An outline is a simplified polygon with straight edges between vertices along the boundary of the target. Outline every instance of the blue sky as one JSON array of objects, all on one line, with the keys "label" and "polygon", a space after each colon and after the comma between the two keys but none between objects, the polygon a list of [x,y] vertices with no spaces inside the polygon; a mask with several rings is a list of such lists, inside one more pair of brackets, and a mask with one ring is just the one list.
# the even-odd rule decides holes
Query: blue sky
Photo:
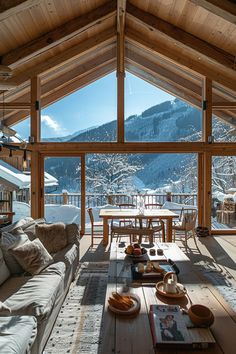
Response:
[{"label": "blue sky", "polygon": [[[114,72],[99,80],[83,88],[42,110],[41,115],[42,119],[41,134],[43,138],[47,138],[65,136],[71,134],[77,131],[100,125],[115,119],[117,114],[116,99],[116,73]],[[168,100],[172,100],[174,97],[140,79],[133,75],[127,73],[125,80],[125,118],[134,114],[140,114],[146,109],[157,104]],[[29,119],[18,124],[13,127],[19,134],[22,138],[26,138],[30,135],[29,128]]]}]

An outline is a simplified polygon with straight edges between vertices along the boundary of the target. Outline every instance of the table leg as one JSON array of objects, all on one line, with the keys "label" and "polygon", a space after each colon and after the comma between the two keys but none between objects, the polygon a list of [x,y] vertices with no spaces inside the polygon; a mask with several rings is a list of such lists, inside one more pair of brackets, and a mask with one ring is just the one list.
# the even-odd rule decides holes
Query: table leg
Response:
[{"label": "table leg", "polygon": [[109,236],[109,225],[108,220],[107,218],[103,218],[103,244],[106,246],[108,244]]},{"label": "table leg", "polygon": [[172,218],[168,218],[167,220],[166,229],[166,242],[172,242]]}]

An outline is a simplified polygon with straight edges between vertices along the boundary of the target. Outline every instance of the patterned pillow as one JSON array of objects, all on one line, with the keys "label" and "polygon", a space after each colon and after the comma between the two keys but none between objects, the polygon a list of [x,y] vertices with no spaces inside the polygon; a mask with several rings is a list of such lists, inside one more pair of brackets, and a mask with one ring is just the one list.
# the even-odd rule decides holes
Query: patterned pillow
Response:
[{"label": "patterned pillow", "polygon": [[53,262],[53,259],[47,251],[39,239],[34,239],[36,240],[26,242],[22,245],[13,249],[12,249],[8,252],[12,253],[17,260],[25,271],[33,275],[35,274],[39,274],[41,270],[42,270],[46,267]]},{"label": "patterned pillow", "polygon": [[36,237],[38,237],[43,244],[44,246],[50,254],[52,254],[56,253],[67,246],[68,242],[67,241],[67,236],[64,223],[54,223],[52,224],[48,224],[36,225]]},{"label": "patterned pillow", "polygon": [[23,231],[21,228],[17,228],[10,233],[11,232],[3,232],[2,234],[0,243],[3,254],[4,259],[9,270],[11,274],[20,274],[24,272],[24,270],[20,265],[15,258],[9,251],[10,249],[15,248],[23,244],[28,241],[28,237]]}]

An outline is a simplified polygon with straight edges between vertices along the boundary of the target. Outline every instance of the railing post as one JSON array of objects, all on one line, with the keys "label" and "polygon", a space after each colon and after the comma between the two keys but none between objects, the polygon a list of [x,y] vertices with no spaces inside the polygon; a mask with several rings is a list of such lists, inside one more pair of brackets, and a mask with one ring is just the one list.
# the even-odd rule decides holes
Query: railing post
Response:
[{"label": "railing post", "polygon": [[62,191],[63,200],[63,204],[68,204],[68,200],[69,200],[68,196],[68,192],[65,190]]},{"label": "railing post", "polygon": [[112,195],[109,195],[107,196],[108,204],[111,204],[112,206],[112,198],[113,200]]},{"label": "railing post", "polygon": [[172,202],[171,201],[171,192],[167,192],[166,195],[166,201]]}]

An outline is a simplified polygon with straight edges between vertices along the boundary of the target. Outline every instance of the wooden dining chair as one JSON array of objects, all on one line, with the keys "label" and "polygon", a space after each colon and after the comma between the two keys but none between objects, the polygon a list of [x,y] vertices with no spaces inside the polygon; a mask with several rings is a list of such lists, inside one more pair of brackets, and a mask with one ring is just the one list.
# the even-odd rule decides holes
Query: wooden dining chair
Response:
[{"label": "wooden dining chair", "polygon": [[196,245],[196,243],[195,230],[197,218],[197,209],[191,208],[184,208],[183,207],[181,216],[179,221],[174,223],[172,227],[173,231],[173,239],[175,243],[176,238],[176,234],[179,234],[180,237],[184,236],[185,240],[186,245],[187,244],[187,240],[192,236],[194,239]]},{"label": "wooden dining chair", "polygon": [[[119,225],[120,227],[125,226],[127,227],[128,226],[132,227],[133,225],[133,220],[131,219],[119,219]],[[116,204],[116,206],[117,206],[121,209],[128,209],[126,208],[130,209],[135,208],[135,204],[129,203],[119,203],[121,204]]]},{"label": "wooden dining chair", "polygon": [[91,226],[91,246],[93,246],[94,242],[94,238],[103,238],[103,221],[94,221],[94,217],[92,208],[88,208],[87,211],[89,215]]},{"label": "wooden dining chair", "polygon": [[[165,238],[165,223],[159,218],[152,218],[147,220],[147,224],[146,226],[153,229],[153,234],[154,240],[156,235],[160,238],[161,238],[161,236],[163,241]],[[161,208],[163,204],[159,203],[149,203],[145,204],[145,206],[146,209],[159,209]]]}]

